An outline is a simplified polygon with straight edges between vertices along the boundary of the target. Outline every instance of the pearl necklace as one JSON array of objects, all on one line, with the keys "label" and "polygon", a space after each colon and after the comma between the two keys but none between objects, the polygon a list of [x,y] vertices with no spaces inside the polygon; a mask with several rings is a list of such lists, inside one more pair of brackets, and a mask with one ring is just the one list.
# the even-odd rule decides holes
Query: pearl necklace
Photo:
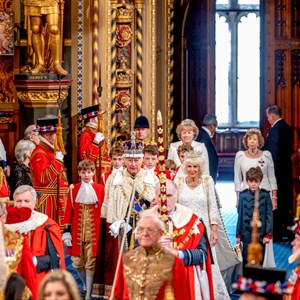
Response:
[{"label": "pearl necklace", "polygon": [[198,179],[195,183],[195,181],[189,182],[186,180],[186,184],[190,187],[193,188],[197,187],[200,183],[200,182],[201,181],[199,177]]}]

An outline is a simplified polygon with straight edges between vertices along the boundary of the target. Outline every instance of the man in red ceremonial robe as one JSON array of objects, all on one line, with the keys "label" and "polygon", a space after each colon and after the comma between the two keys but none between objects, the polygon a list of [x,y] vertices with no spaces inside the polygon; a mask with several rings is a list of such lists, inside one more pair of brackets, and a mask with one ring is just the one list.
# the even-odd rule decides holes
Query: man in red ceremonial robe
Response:
[{"label": "man in red ceremonial robe", "polygon": [[[22,234],[18,231],[11,231],[6,227],[13,226],[16,228],[26,228],[28,222],[27,222],[31,215],[31,208],[26,208],[6,207],[4,203],[0,201],[0,226],[6,224],[4,228],[4,236],[5,258],[6,263],[9,268],[8,273],[8,277],[15,273],[22,277],[26,282],[26,284],[30,291],[33,300],[37,299],[38,286],[37,283],[37,272],[33,262],[33,257],[32,250],[28,243],[28,238],[26,234]],[[13,290],[16,287],[10,286]],[[8,281],[8,285],[13,284]]]},{"label": "man in red ceremonial robe", "polygon": [[164,299],[188,299],[188,287],[184,271],[184,267],[182,261],[160,245],[159,242],[165,230],[163,223],[157,216],[142,216],[137,225],[137,229],[139,246],[133,250],[125,254],[122,259],[118,273],[115,287],[113,287],[111,292],[116,300],[137,299],[161,300]]},{"label": "man in red ceremonial robe", "polygon": [[84,126],[79,142],[79,156],[81,160],[88,159],[94,162],[96,166],[95,182],[100,183],[101,174],[109,171],[111,166],[107,147],[103,133],[98,131],[98,123],[99,105],[95,105],[82,109],[80,113],[81,117],[84,122]]},{"label": "man in red ceremonial robe", "polygon": [[[292,244],[292,254],[289,258],[289,263],[292,263],[296,261],[300,262],[300,218],[296,218],[298,219],[295,219],[295,224],[290,228],[294,231],[295,237],[291,244]],[[296,300],[300,299],[300,265],[298,265],[292,272],[290,277],[289,280],[289,284],[292,289],[292,295],[286,296],[283,298],[286,300]]]},{"label": "man in red ceremonial robe", "polygon": [[[177,190],[173,181],[167,179],[166,184],[167,212],[169,220],[167,226],[168,230],[160,241],[161,245],[180,258],[183,262],[185,266],[185,274],[186,274],[189,286],[189,296],[182,299],[208,299],[205,295],[205,290],[201,290],[199,280],[196,276],[203,264],[203,254],[204,254],[206,265],[206,271],[208,276],[209,288],[209,300],[214,300],[214,295],[211,268],[212,263],[210,245],[206,233],[206,229],[204,223],[194,214],[192,210],[176,203],[178,198]],[[161,202],[160,198],[161,196],[160,184],[156,188],[156,196],[155,200],[158,205],[144,212],[144,215],[148,215],[161,216],[160,212]]]},{"label": "man in red ceremonial robe", "polygon": [[[62,243],[60,228],[56,222],[44,214],[34,210],[37,199],[37,192],[30,186],[24,185],[17,188],[14,193],[14,206],[18,208],[27,207],[31,209],[32,211],[31,215],[27,222],[26,226],[22,225],[18,226],[11,226],[7,223],[6,227],[10,230],[20,232],[23,236],[27,235],[29,245],[32,250],[34,264],[37,270],[37,284],[39,286],[46,273],[55,268],[67,269],[66,268],[64,256],[63,241]],[[47,245],[50,250],[47,252]]]},{"label": "man in red ceremonial robe", "polygon": [[58,118],[42,118],[37,120],[37,130],[40,135],[40,143],[37,145],[32,154],[30,164],[31,162],[32,183],[38,195],[37,210],[45,214],[57,222],[61,226],[63,226],[63,222],[68,189],[68,181],[63,162],[64,156],[60,151],[54,151],[54,143],[56,136],[56,129],[58,121]]}]

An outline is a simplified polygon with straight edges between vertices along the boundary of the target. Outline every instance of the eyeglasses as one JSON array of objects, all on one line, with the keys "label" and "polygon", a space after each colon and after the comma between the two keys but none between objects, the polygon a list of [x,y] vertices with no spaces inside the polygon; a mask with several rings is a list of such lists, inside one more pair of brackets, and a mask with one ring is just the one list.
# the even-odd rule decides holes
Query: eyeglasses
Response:
[{"label": "eyeglasses", "polygon": [[137,229],[138,233],[143,233],[145,231],[150,235],[151,235],[159,231],[159,229],[150,228],[146,227],[139,226]]}]

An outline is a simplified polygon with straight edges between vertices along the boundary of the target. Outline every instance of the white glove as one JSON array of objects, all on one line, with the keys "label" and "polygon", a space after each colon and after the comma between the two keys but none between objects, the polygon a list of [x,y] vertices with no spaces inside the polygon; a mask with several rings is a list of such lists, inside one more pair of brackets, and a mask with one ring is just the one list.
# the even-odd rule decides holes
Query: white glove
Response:
[{"label": "white glove", "polygon": [[103,139],[104,141],[104,136],[101,132],[97,132],[95,137],[94,140],[98,143],[100,143]]},{"label": "white glove", "polygon": [[72,247],[72,237],[70,233],[71,232],[65,232],[64,234],[63,232],[62,239],[63,241],[65,246],[70,247]]},{"label": "white glove", "polygon": [[61,151],[57,151],[55,154],[56,159],[59,159],[57,160],[63,161],[64,157],[64,156]]}]

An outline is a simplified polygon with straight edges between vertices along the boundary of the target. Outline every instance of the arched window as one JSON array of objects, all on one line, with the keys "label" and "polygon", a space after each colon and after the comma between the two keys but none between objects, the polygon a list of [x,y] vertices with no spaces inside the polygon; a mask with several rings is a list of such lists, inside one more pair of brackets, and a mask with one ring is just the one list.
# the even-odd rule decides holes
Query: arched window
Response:
[{"label": "arched window", "polygon": [[258,126],[260,113],[260,31],[259,0],[216,0],[216,114],[218,117],[219,127],[237,127],[244,128]]}]

